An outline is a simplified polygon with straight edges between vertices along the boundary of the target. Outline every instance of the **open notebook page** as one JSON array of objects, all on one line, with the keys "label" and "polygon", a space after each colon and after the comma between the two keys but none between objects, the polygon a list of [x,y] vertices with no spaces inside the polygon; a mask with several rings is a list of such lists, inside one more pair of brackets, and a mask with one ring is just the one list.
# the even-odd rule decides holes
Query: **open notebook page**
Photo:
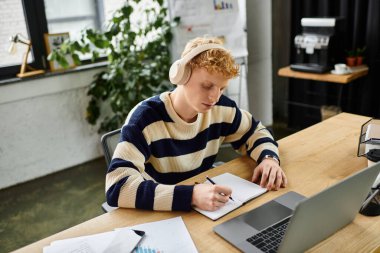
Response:
[{"label": "open notebook page", "polygon": [[[248,201],[266,192],[268,190],[265,188],[263,188],[256,184],[251,182],[229,173],[225,173],[218,176],[211,178],[216,184],[228,186],[232,189],[232,193],[231,197],[235,200],[234,201],[230,200],[224,206],[219,209],[215,211],[208,211],[202,210],[196,207],[194,209],[213,220],[215,220],[219,218],[236,209]],[[207,180],[205,183],[209,183]]]},{"label": "open notebook page", "polygon": [[231,197],[236,201],[237,200],[243,203],[244,203],[266,192],[268,190],[265,188],[263,188],[256,184],[229,173],[226,173],[222,174],[212,178],[215,183],[220,185],[224,185],[228,186],[232,189],[232,193]]}]

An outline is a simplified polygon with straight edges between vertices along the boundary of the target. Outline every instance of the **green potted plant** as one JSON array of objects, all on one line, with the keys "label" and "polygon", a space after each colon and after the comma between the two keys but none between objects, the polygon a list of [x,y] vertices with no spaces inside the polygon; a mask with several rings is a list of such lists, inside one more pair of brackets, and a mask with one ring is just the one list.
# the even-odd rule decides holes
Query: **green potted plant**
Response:
[{"label": "green potted plant", "polygon": [[366,48],[365,46],[361,48],[357,48],[356,53],[356,65],[361,65],[363,64],[364,54],[365,50],[366,52]]},{"label": "green potted plant", "polygon": [[356,50],[352,49],[353,50],[346,50],[347,55],[346,56],[346,64],[351,67],[356,65]]},{"label": "green potted plant", "polygon": [[[106,56],[108,61],[107,69],[97,74],[87,93],[91,97],[86,110],[86,120],[91,124],[96,124],[98,119],[103,118],[98,132],[110,131],[119,128],[124,122],[129,111],[140,101],[171,88],[168,76],[171,61],[169,48],[172,37],[171,28],[179,24],[179,18],[175,18],[172,23],[168,18],[168,10],[163,0],[151,0],[148,5],[145,1],[133,0],[127,0],[122,8],[116,11],[106,30],[102,33],[89,28],[81,33],[81,39],[76,41],[65,41],[59,50],[54,50],[47,59],[56,61],[65,68],[69,65],[64,55],[71,54],[76,64],[81,65],[79,54],[86,54],[91,55],[93,61]],[[103,108],[110,108],[111,112],[104,115],[103,111],[110,111]]]}]

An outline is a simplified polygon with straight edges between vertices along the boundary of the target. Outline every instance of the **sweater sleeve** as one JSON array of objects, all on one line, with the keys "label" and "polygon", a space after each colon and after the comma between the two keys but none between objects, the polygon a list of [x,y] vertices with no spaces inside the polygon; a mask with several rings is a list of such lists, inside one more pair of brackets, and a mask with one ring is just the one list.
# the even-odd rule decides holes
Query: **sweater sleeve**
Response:
[{"label": "sweater sleeve", "polygon": [[234,149],[239,150],[242,154],[246,154],[259,163],[261,162],[265,155],[269,155],[277,157],[279,160],[279,155],[278,144],[274,139],[271,133],[260,121],[256,121],[250,113],[244,110],[242,110],[236,107],[236,109],[233,121],[231,125],[230,131],[228,136],[226,136],[225,142],[230,142]]},{"label": "sweater sleeve", "polygon": [[191,209],[191,202],[193,186],[159,184],[145,172],[145,163],[150,156],[149,145],[142,132],[137,126],[127,124],[122,129],[121,139],[116,148],[106,175],[106,193],[107,203],[111,206],[115,206],[129,208],[136,208],[154,210],[183,210],[187,211]]}]

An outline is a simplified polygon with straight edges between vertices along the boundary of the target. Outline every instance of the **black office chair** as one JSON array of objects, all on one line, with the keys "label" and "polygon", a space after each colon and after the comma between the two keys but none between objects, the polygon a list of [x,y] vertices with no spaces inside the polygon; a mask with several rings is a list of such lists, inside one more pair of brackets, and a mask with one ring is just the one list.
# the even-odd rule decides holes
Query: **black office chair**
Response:
[{"label": "black office chair", "polygon": [[[107,169],[112,159],[112,156],[120,139],[121,131],[121,129],[117,129],[105,134],[101,137],[101,141],[104,154],[107,166]],[[109,206],[107,202],[103,202],[105,203],[102,203],[102,208],[104,212],[109,212],[114,210],[118,208]]]}]

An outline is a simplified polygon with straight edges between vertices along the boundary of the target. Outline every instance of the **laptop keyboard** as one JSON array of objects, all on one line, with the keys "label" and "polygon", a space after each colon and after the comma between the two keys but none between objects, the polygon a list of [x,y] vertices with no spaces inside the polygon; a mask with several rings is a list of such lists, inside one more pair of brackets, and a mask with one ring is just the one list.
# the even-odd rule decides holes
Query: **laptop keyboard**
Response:
[{"label": "laptop keyboard", "polygon": [[285,233],[285,231],[289,223],[290,217],[288,217],[280,222],[275,224],[274,225],[269,227],[257,234],[247,239],[246,240],[250,243],[264,252],[268,252],[272,253],[277,252],[277,250],[282,240]]}]

